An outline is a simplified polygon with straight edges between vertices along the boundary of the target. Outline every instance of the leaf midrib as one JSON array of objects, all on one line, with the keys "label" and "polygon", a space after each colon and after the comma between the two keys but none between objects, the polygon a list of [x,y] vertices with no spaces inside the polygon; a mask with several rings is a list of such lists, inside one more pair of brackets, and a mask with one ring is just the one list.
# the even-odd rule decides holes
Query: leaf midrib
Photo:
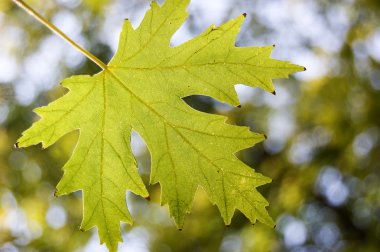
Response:
[{"label": "leaf midrib", "polygon": [[[225,190],[224,182],[224,178],[225,172],[223,168],[214,163],[214,161],[209,158],[199,150],[177,129],[175,125],[173,125],[166,120],[164,116],[163,116],[156,110],[147,103],[143,102],[145,101],[137,95],[131,90],[130,90],[124,82],[114,73],[111,70],[107,69],[108,73],[118,82],[121,87],[142,104],[145,106],[160,118],[163,123],[169,126],[197,153],[205,159],[213,166],[218,170],[216,171],[221,171],[222,173],[223,186],[223,190]],[[226,205],[227,207],[227,201],[226,194],[223,194],[225,207]],[[229,218],[226,208],[226,219],[230,219]]]},{"label": "leaf midrib", "polygon": [[208,63],[196,64],[184,64],[180,65],[164,66],[158,66],[160,65],[149,67],[135,67],[110,65],[109,64],[108,69],[121,69],[134,70],[149,71],[158,70],[160,71],[168,69],[189,68],[190,68],[219,65],[226,65],[243,66],[247,66],[260,68],[269,69],[294,69],[298,67],[294,66],[281,66],[283,67],[277,66],[273,66],[259,65],[248,63],[226,62],[206,62]]}]

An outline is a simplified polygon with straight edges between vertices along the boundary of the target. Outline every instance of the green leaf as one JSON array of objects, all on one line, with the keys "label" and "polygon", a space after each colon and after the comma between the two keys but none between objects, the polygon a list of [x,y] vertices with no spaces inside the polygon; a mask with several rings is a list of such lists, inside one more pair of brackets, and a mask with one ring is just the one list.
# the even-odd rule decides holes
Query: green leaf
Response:
[{"label": "green leaf", "polygon": [[258,220],[271,226],[275,225],[266,210],[267,202],[255,188],[271,181],[240,161],[234,154],[264,140],[264,135],[250,132],[248,128],[226,124],[226,117],[196,111],[183,101],[183,97],[198,94],[210,96],[233,106],[239,106],[239,101],[233,85],[240,83],[274,92],[272,79],[287,76],[304,68],[287,62],[269,59],[273,46],[238,48],[234,46],[236,36],[244,19],[242,15],[218,27],[211,26],[202,34],[190,41],[175,47],[169,47],[171,37],[187,17],[186,9],[190,0],[167,0],[162,8],[154,1],[138,29],[133,29],[129,21],[125,21],[121,34],[118,51],[105,70],[93,76],[76,76],[63,80],[62,85],[70,91],[61,98],[47,106],[34,110],[42,118],[24,132],[18,143],[20,148],[41,143],[45,149],[67,133],[80,129],[80,136],[72,156],[64,167],[64,175],[57,187],[56,195],[63,195],[79,190],[83,190],[84,204],[84,216],[81,228],[85,230],[97,226],[101,242],[106,244],[110,251],[116,251],[121,238],[120,231],[120,221],[132,224],[132,219],[126,205],[125,199],[127,190],[147,198],[148,193],[137,171],[136,163],[130,147],[131,129],[138,132],[146,142],[152,157],[151,183],[160,183],[162,190],[162,204],[169,204],[170,212],[179,228],[183,227],[185,214],[190,211],[194,195],[198,187],[205,190],[211,202],[217,205],[226,224],[230,223],[235,209],[239,209],[253,223]]}]

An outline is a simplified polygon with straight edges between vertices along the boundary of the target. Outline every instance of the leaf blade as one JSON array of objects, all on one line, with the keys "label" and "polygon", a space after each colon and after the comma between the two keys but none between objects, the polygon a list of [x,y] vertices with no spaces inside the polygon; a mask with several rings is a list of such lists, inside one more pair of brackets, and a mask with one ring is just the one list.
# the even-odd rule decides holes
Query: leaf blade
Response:
[{"label": "leaf blade", "polygon": [[80,135],[72,156],[64,167],[64,175],[57,187],[57,197],[82,189],[84,201],[84,218],[81,226],[84,231],[97,225],[101,243],[105,243],[110,251],[116,251],[121,238],[119,222],[133,223],[125,201],[126,190],[147,198],[148,193],[137,171],[137,166],[129,144],[132,130],[137,131],[146,142],[152,158],[151,183],[160,183],[162,191],[161,202],[169,205],[170,213],[179,228],[183,227],[186,213],[190,212],[196,190],[200,187],[205,190],[211,202],[217,206],[226,224],[230,223],[235,209],[239,209],[253,224],[257,220],[271,226],[275,225],[266,209],[269,204],[256,188],[272,180],[256,172],[237,158],[234,153],[263,141],[264,135],[251,132],[246,128],[225,123],[226,117],[204,113],[191,108],[181,98],[196,94],[207,95],[234,106],[240,104],[233,85],[241,83],[253,87],[258,87],[270,92],[275,90],[271,79],[288,77],[293,72],[304,71],[304,67],[269,58],[274,46],[235,48],[236,36],[244,19],[242,15],[218,27],[211,26],[204,33],[180,46],[173,47],[169,45],[171,37],[188,16],[186,9],[190,0],[167,0],[162,8],[154,1],[138,29],[133,29],[129,21],[125,21],[116,54],[105,70],[94,76],[79,76],[66,79],[62,85],[70,90],[61,98],[45,107],[36,110],[41,119],[25,132],[19,140],[19,147],[25,147],[42,142],[45,149],[65,134],[79,129]]}]

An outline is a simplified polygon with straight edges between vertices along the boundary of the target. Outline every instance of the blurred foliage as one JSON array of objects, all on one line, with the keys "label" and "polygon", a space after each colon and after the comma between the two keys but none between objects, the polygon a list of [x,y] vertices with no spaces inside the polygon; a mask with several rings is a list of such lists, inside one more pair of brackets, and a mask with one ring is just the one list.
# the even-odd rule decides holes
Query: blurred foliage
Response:
[{"label": "blurred foliage", "polygon": [[[203,192],[199,190],[192,213],[188,216],[183,231],[176,230],[165,206],[160,206],[160,189],[158,185],[148,186],[151,196],[150,201],[127,194],[135,222],[133,227],[123,226],[124,242],[119,251],[355,251],[379,251],[380,243],[380,31],[380,2],[376,0],[257,1],[252,4],[261,7],[260,12],[248,16],[238,44],[258,45],[276,42],[278,47],[274,52],[285,51],[281,44],[288,44],[288,56],[298,56],[295,63],[306,64],[308,55],[314,55],[319,61],[311,61],[307,71],[317,75],[307,78],[300,74],[289,80],[276,80],[277,97],[257,90],[238,93],[243,97],[248,96],[241,109],[228,107],[207,97],[196,96],[185,98],[188,103],[202,111],[227,115],[230,123],[250,126],[253,130],[266,133],[269,139],[264,143],[239,153],[239,157],[265,175],[273,178],[273,183],[258,189],[270,200],[269,212],[278,220],[276,230],[260,224],[253,226],[237,211],[230,227],[225,227],[216,208],[211,206]],[[31,109],[44,105],[66,92],[56,84],[63,78],[75,74],[94,74],[100,69],[77,54],[67,59],[73,48],[61,46],[60,57],[54,58],[52,52],[59,53],[56,42],[53,48],[43,46],[54,37],[43,27],[8,1],[0,1],[0,142],[0,251],[104,251],[98,244],[95,231],[83,233],[78,230],[82,213],[81,192],[65,197],[53,198],[55,186],[62,175],[61,167],[68,158],[75,144],[77,133],[72,133],[47,150],[41,150],[40,146],[24,149],[14,149],[13,145],[21,132],[37,119]],[[66,15],[65,24],[75,16],[79,42],[106,62],[112,57],[112,44],[104,38],[104,27],[124,18],[138,19],[147,6],[148,1],[84,1],[68,0],[46,1],[27,1],[48,18],[59,21],[59,16]],[[143,144],[135,139],[135,151],[144,183],[149,184],[150,156]],[[52,58],[47,74],[34,81],[26,69],[34,64],[41,64],[40,58]],[[193,36],[210,23],[198,13],[192,13],[187,27]],[[224,20],[249,9],[248,1],[238,0],[223,15]],[[281,17],[299,14],[313,9],[315,16],[294,16],[295,23],[280,22]],[[275,5],[286,4],[294,13],[278,10],[278,17],[269,16]],[[311,21],[314,26],[300,29],[295,27]],[[343,34],[338,41],[327,38],[331,34]],[[339,23],[340,15],[339,9],[348,17]],[[278,18],[278,23],[272,24],[270,18]],[[40,81],[46,79],[45,86],[39,86]],[[26,86],[24,78],[33,80]],[[322,23],[325,30],[317,32]],[[334,42],[340,45],[332,50]],[[332,42],[324,47],[325,40]]]},{"label": "blurred foliage", "polygon": [[109,2],[109,0],[84,0],[83,3],[85,6],[87,8],[97,13],[101,13],[105,5],[107,5]]}]

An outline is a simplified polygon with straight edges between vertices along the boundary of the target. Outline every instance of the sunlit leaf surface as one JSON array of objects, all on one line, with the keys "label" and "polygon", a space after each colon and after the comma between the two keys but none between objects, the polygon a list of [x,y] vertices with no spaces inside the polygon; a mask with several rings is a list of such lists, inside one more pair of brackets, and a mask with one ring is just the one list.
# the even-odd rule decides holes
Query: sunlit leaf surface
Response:
[{"label": "sunlit leaf surface", "polygon": [[197,94],[210,96],[233,106],[240,105],[233,85],[240,83],[253,87],[259,87],[269,92],[274,92],[272,78],[284,78],[297,71],[304,71],[303,67],[269,58],[273,47],[235,47],[235,38],[246,15],[240,16],[218,27],[212,26],[199,36],[179,46],[169,47],[170,38],[187,17],[186,9],[190,0],[167,0],[161,8],[155,1],[136,31],[127,19],[124,24],[117,53],[104,70],[93,76],[76,76],[65,79],[61,84],[70,91],[61,98],[47,106],[34,110],[42,118],[25,132],[18,142],[19,148],[42,143],[45,149],[66,134],[79,129],[80,135],[73,155],[64,167],[64,175],[57,187],[56,196],[82,190],[84,199],[84,216],[81,228],[86,230],[97,225],[101,242],[105,242],[110,251],[116,251],[121,238],[120,231],[120,221],[133,224],[125,202],[126,190],[148,198],[148,193],[137,171],[137,165],[130,146],[131,131],[135,130],[145,140],[152,157],[151,183],[160,183],[162,190],[162,203],[169,205],[171,215],[180,229],[184,225],[184,215],[190,211],[195,192],[199,186],[206,192],[211,202],[217,206],[226,224],[230,223],[235,209],[239,209],[253,223],[258,220],[273,227],[273,222],[265,208],[269,204],[255,188],[271,181],[242,162],[234,155],[237,151],[250,147],[264,139],[264,135],[250,132],[248,128],[226,124],[226,117],[200,112],[187,105],[181,98]]}]

